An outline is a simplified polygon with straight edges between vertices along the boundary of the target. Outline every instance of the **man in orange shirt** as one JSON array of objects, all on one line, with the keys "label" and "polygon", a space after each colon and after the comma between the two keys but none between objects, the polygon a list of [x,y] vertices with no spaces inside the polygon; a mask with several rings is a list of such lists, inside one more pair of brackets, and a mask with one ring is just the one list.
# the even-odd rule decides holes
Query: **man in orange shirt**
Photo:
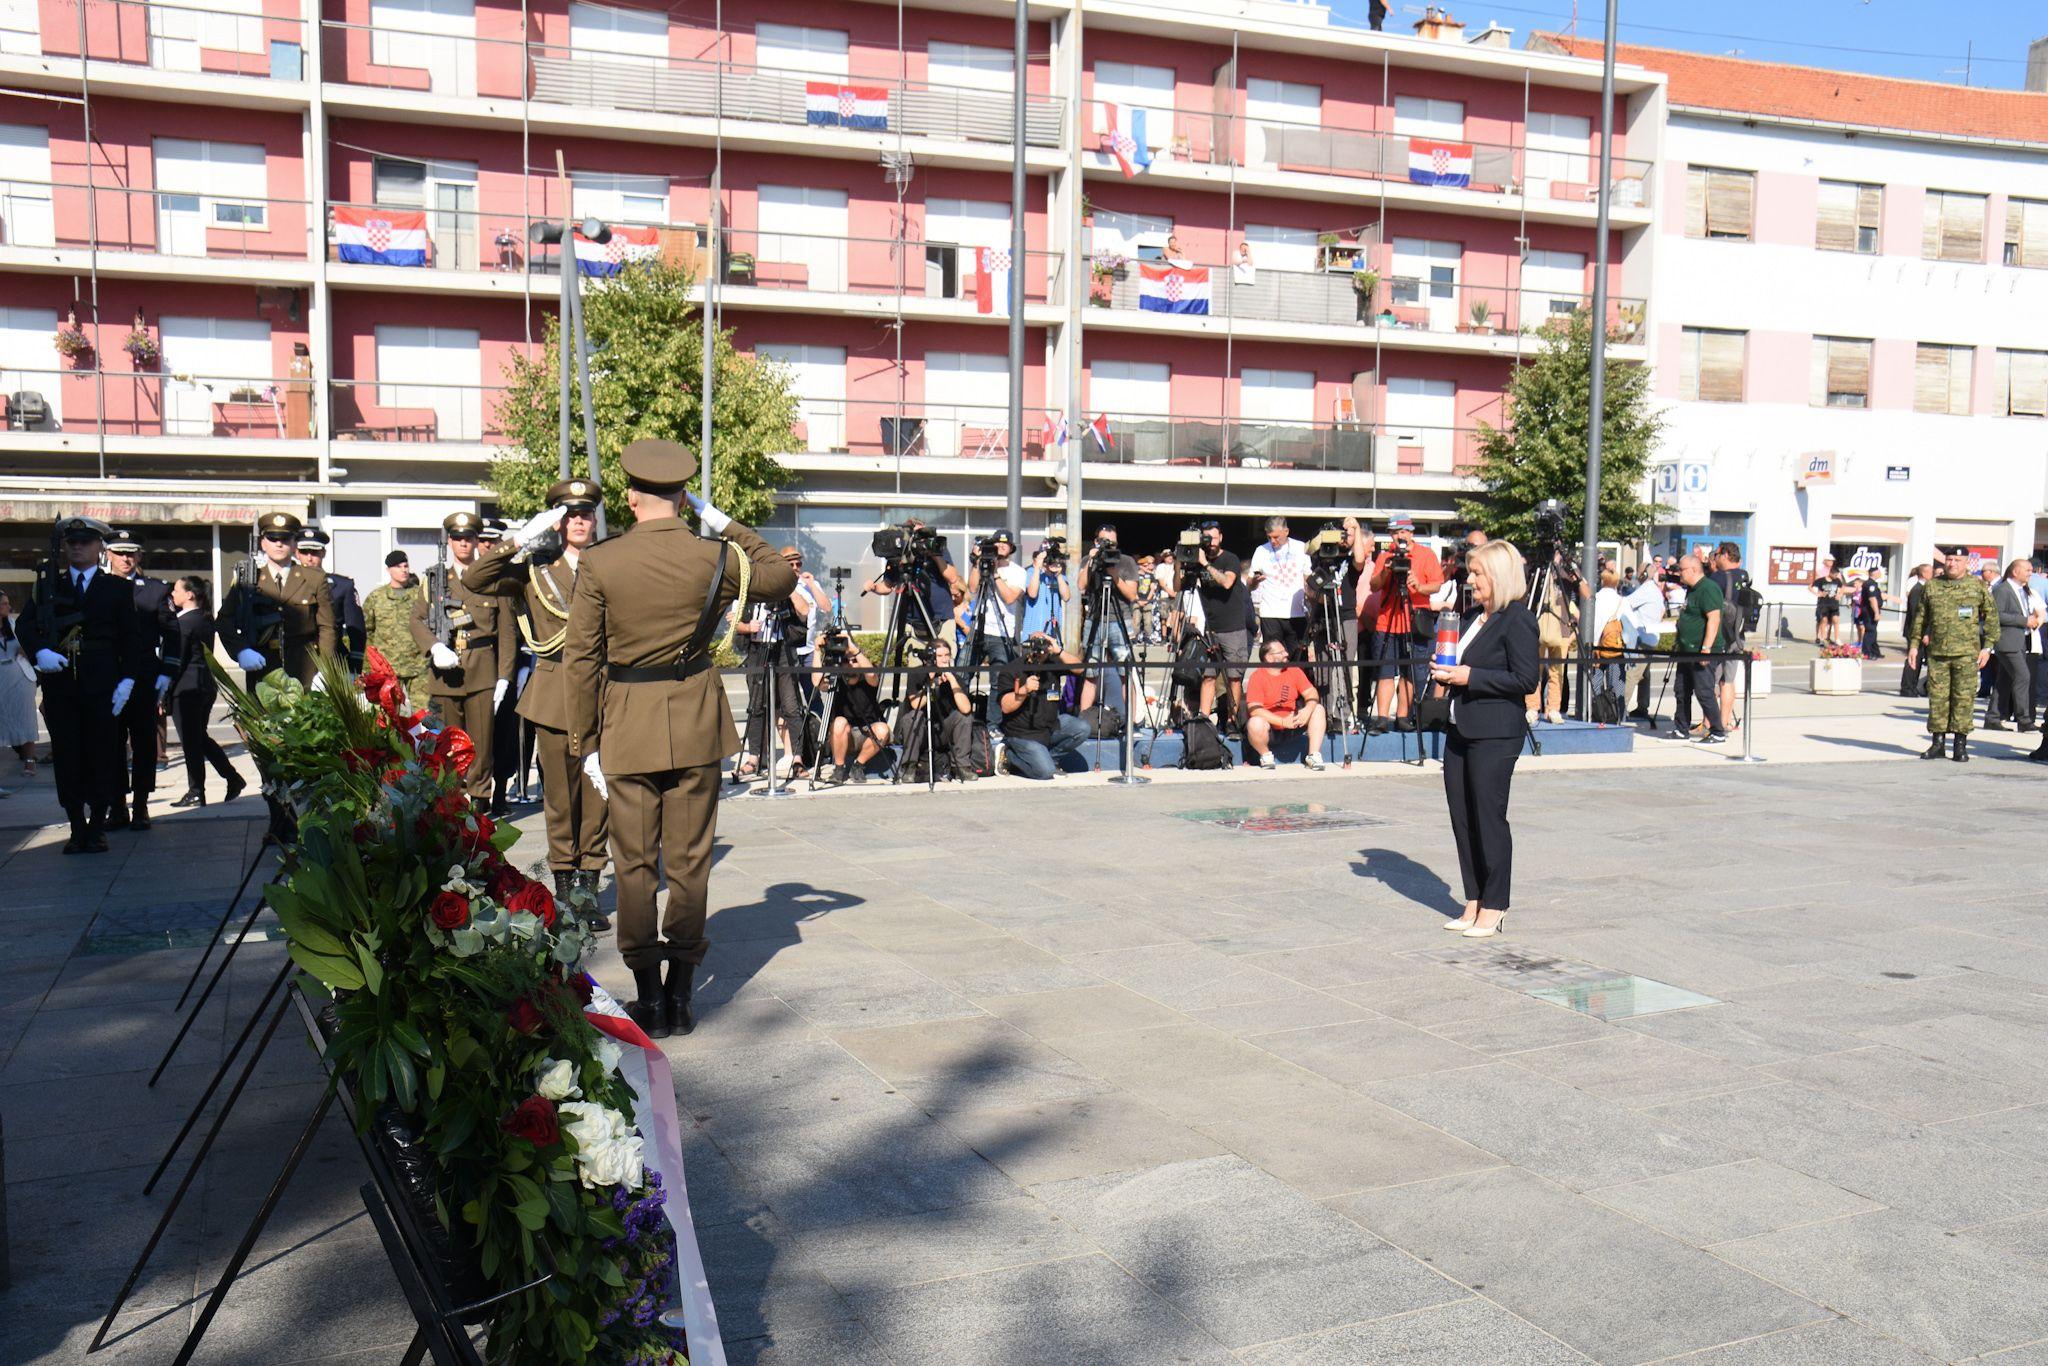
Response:
[{"label": "man in orange shirt", "polygon": [[1274,731],[1301,730],[1307,733],[1309,747],[1303,762],[1311,771],[1321,771],[1325,766],[1320,753],[1325,738],[1326,716],[1318,692],[1302,669],[1290,665],[1287,640],[1276,636],[1265,641],[1260,652],[1264,666],[1252,672],[1244,687],[1250,717],[1245,732],[1260,767],[1270,769],[1276,766],[1270,747]]},{"label": "man in orange shirt", "polygon": [[[1391,722],[1398,730],[1413,730],[1411,711],[1416,679],[1427,666],[1436,627],[1437,614],[1429,602],[1444,580],[1441,564],[1433,550],[1415,541],[1413,520],[1399,515],[1388,523],[1392,542],[1375,557],[1369,588],[1379,595],[1373,657],[1377,666],[1374,730],[1384,732]],[[1420,662],[1402,667],[1388,662],[1414,657]]]}]

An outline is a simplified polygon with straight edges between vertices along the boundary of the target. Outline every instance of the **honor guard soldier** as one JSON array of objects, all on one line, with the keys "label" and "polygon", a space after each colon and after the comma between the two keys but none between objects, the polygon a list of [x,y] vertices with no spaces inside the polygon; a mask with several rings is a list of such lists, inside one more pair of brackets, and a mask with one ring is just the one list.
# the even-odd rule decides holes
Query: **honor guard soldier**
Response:
[{"label": "honor guard soldier", "polygon": [[580,565],[595,536],[595,518],[600,492],[590,480],[575,478],[558,481],[547,491],[548,510],[482,553],[465,578],[475,591],[512,599],[518,604],[517,628],[533,659],[533,672],[518,701],[517,713],[534,727],[543,784],[549,862],[558,899],[576,910],[594,929],[609,929],[611,923],[597,910],[598,883],[606,858],[606,806],[579,765],[571,761],[569,749],[570,705],[563,651]]},{"label": "honor guard soldier", "polygon": [[1988,663],[2000,631],[1997,611],[1986,584],[1969,572],[1969,549],[1955,545],[1948,549],[1944,573],[1927,583],[1906,626],[1908,669],[1915,667],[1921,640],[1927,641],[1930,746],[1921,757],[1925,759],[1944,758],[1946,737],[1953,736],[1953,761],[1968,762],[1967,737],[1974,726],[1974,703],[1980,670]]},{"label": "honor guard soldier", "polygon": [[126,803],[116,806],[110,814],[107,829],[151,829],[148,801],[153,792],[159,759],[165,753],[160,702],[179,661],[175,615],[169,605],[169,583],[141,573],[142,542],[133,530],[114,529],[105,542],[108,574],[130,582],[134,599],[139,687],[120,715],[120,727],[127,754],[132,817]]},{"label": "honor guard soldier", "polygon": [[42,712],[49,730],[59,800],[72,825],[65,854],[106,852],[105,831],[111,811],[125,806],[120,718],[134,695],[137,680],[152,661],[148,643],[139,641],[132,584],[101,569],[100,558],[107,529],[93,519],[78,517],[59,523],[49,557],[39,569],[33,599],[18,628],[23,653],[32,659],[42,690]]},{"label": "honor guard soldier", "polygon": [[301,530],[296,544],[297,560],[301,566],[320,571],[325,575],[333,605],[338,640],[346,656],[351,674],[361,674],[366,641],[366,626],[356,584],[353,578],[326,571],[325,561],[331,542],[330,533],[309,524]]},{"label": "honor guard soldier", "polygon": [[430,672],[426,653],[411,634],[414,608],[425,597],[421,581],[411,574],[407,551],[393,550],[385,557],[387,579],[362,600],[366,645],[381,652],[404,687],[410,705],[416,709],[431,706]]},{"label": "honor guard soldier", "polygon": [[338,649],[333,602],[322,571],[293,561],[302,523],[293,513],[265,513],[256,525],[261,551],[238,566],[217,618],[220,642],[235,657],[252,689],[262,677],[280,668],[309,688],[317,672],[317,656]]},{"label": "honor guard soldier", "polygon": [[492,778],[493,712],[508,690],[516,651],[511,612],[494,596],[477,590],[466,580],[478,557],[478,542],[484,519],[464,510],[443,519],[448,557],[429,571],[421,600],[414,606],[411,629],[416,644],[429,656],[431,687],[444,725],[462,728],[473,741],[475,755],[464,783],[472,802],[481,809],[490,804]]},{"label": "honor guard soldier", "polygon": [[[721,760],[740,749],[730,709],[710,654],[716,624],[727,607],[789,598],[796,574],[760,536],[704,503],[684,487],[697,469],[688,449],[672,441],[645,439],[628,444],[621,455],[634,527],[582,554],[564,649],[570,706],[569,751],[607,801],[615,873],[618,948],[636,983],[630,1016],[655,1039],[694,1028],[690,1003],[695,970],[706,954],[706,904]],[[656,923],[657,869],[666,869],[669,896],[660,927]],[[700,516],[711,539],[699,538],[679,516],[685,500]]]}]

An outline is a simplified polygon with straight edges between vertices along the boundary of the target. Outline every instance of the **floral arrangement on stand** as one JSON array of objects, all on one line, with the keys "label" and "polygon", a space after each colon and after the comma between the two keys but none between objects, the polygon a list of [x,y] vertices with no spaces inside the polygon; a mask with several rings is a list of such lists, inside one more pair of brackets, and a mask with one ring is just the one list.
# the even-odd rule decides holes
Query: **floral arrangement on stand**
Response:
[{"label": "floral arrangement on stand", "polygon": [[431,1178],[419,1224],[444,1230],[452,1255],[488,1294],[517,1290],[491,1311],[488,1360],[524,1364],[583,1362],[667,1366],[686,1357],[681,1330],[664,1324],[676,1259],[660,1173],[651,1170],[619,1044],[592,1023],[594,986],[579,965],[588,940],[547,889],[505,860],[516,835],[470,805],[460,780],[477,755],[461,729],[432,729],[408,701],[388,662],[372,648],[359,683],[336,659],[325,659],[313,691],[279,672],[263,679],[252,696],[216,669],[271,792],[298,811],[298,833],[268,894],[296,963],[331,1001],[326,1059],[355,1095],[364,1126],[414,1135]]},{"label": "floral arrangement on stand", "polygon": [[1846,659],[1861,660],[1865,657],[1859,644],[1852,643],[1830,642],[1821,646],[1819,657],[1825,659]]}]

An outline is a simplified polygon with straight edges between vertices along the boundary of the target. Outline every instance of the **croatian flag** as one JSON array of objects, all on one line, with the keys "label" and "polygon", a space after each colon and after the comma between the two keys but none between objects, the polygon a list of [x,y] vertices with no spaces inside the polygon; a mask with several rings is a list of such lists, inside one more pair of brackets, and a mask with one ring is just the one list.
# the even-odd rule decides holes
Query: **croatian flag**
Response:
[{"label": "croatian flag", "polygon": [[656,228],[613,226],[608,243],[591,242],[578,231],[573,239],[578,272],[586,276],[607,277],[618,275],[626,265],[659,257],[659,244]]},{"label": "croatian flag", "polygon": [[1460,188],[1470,188],[1473,166],[1473,145],[1445,142],[1421,138],[1410,138],[1408,180],[1418,184]]},{"label": "croatian flag", "polygon": [[1210,269],[1166,264],[1140,263],[1140,310],[1178,314],[1209,314],[1211,310]]},{"label": "croatian flag", "polygon": [[1107,454],[1110,447],[1110,422],[1105,414],[1100,414],[1088,425],[1088,430],[1100,452]]},{"label": "croatian flag", "polygon": [[339,261],[351,263],[417,267],[426,266],[428,245],[425,211],[336,206],[333,210]]},{"label": "croatian flag", "polygon": [[814,81],[806,83],[806,122],[815,126],[838,126],[853,129],[879,131],[888,129],[888,93],[886,87],[859,86]]},{"label": "croatian flag", "polygon": [[977,312],[982,314],[1007,313],[1011,291],[1011,255],[1007,249],[978,246],[975,250],[976,284],[975,297]]},{"label": "croatian flag", "polygon": [[1049,448],[1063,448],[1068,439],[1069,431],[1067,419],[1064,413],[1055,414],[1048,411],[1042,432],[1043,444]]},{"label": "croatian flag", "polygon": [[1099,150],[1114,159],[1125,177],[1132,178],[1151,167],[1153,156],[1148,139],[1147,110],[1104,103],[1097,106]]}]

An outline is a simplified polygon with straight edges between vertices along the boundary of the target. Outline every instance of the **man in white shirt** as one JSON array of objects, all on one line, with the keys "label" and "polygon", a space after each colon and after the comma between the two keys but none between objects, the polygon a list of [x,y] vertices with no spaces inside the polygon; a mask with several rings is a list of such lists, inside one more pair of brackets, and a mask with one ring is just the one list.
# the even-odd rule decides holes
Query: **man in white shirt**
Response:
[{"label": "man in white shirt", "polygon": [[1305,544],[1291,537],[1287,520],[1278,516],[1267,519],[1265,526],[1267,538],[1252,554],[1247,580],[1264,640],[1282,639],[1287,643],[1290,658],[1297,661],[1305,657],[1306,625],[1305,585],[1309,560]]},{"label": "man in white shirt", "polygon": [[[995,532],[985,542],[993,557],[977,551],[966,582],[963,602],[979,605],[980,614],[966,643],[964,670],[971,683],[975,672],[985,665],[1003,666],[1015,660],[1027,577],[1023,567],[1014,563],[1015,541],[1013,533],[1006,529]],[[992,730],[1000,723],[999,688],[988,686],[988,719]],[[990,580],[987,593],[983,594],[984,574]]]},{"label": "man in white shirt", "polygon": [[[1653,566],[1622,601],[1620,612],[1624,647],[1631,652],[1656,649],[1661,637],[1666,603],[1665,590]],[[1628,713],[1629,719],[1655,722],[1650,711],[1648,677],[1650,662],[1646,657],[1629,658],[1622,696],[1626,699],[1633,691],[1637,706]]]}]

